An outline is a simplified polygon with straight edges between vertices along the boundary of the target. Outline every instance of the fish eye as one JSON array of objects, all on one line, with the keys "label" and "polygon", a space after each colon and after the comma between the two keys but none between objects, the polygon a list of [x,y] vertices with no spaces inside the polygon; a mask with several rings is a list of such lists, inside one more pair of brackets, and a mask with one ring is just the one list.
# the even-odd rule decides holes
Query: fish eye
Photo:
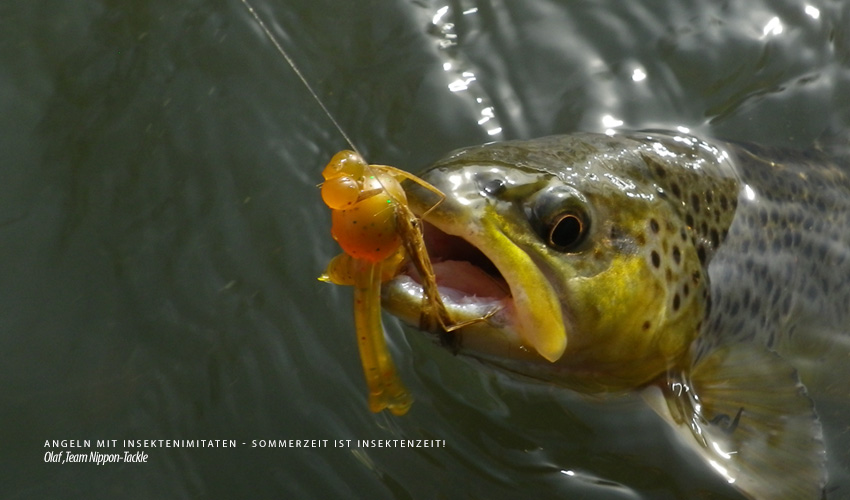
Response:
[{"label": "fish eye", "polygon": [[557,217],[549,229],[547,244],[557,250],[567,252],[574,248],[583,241],[585,230],[585,224],[580,214],[572,213],[564,213]]},{"label": "fish eye", "polygon": [[556,185],[542,190],[535,195],[532,201],[529,216],[531,224],[543,242],[551,248],[557,251],[566,253],[577,252],[585,241],[590,229],[590,221],[586,199],[572,187],[561,185]]}]

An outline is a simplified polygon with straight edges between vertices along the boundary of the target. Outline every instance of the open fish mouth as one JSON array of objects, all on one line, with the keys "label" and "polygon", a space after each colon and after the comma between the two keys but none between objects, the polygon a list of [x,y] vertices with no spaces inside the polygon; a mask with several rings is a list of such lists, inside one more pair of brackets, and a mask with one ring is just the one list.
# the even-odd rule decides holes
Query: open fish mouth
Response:
[{"label": "open fish mouth", "polygon": [[[495,265],[483,252],[461,237],[447,234],[431,223],[425,222],[422,227],[426,249],[434,267],[435,277],[444,299],[454,303],[477,302],[497,303],[510,297],[510,290],[506,281]],[[409,264],[406,271],[415,281],[422,283],[414,265]]]},{"label": "open fish mouth", "polygon": [[385,308],[408,323],[423,330],[448,333],[440,338],[468,353],[514,359],[534,359],[555,362],[564,354],[567,344],[567,329],[556,287],[541,269],[535,256],[541,251],[527,236],[528,228],[524,222],[525,212],[514,202],[500,200],[498,196],[506,185],[521,186],[516,193],[541,189],[542,184],[538,173],[512,169],[505,171],[497,165],[460,165],[449,168],[434,167],[422,178],[445,194],[445,199],[435,200],[434,191],[415,185],[406,190],[411,209],[422,218],[424,244],[434,270],[434,280],[449,317],[449,324],[440,324],[424,297],[421,283],[415,271],[409,270],[384,286],[383,303]]},{"label": "open fish mouth", "polygon": [[438,334],[442,343],[454,349],[476,347],[468,344],[478,344],[475,339],[480,337],[488,343],[496,341],[501,336],[505,342],[513,344],[518,342],[514,304],[509,285],[495,264],[477,247],[462,237],[449,234],[430,221],[422,221],[424,241],[427,252],[431,261],[439,294],[454,325],[443,325],[435,318],[423,313],[425,296],[421,277],[413,263],[408,263],[400,274],[384,285],[382,289],[384,308],[409,324],[422,330]]}]

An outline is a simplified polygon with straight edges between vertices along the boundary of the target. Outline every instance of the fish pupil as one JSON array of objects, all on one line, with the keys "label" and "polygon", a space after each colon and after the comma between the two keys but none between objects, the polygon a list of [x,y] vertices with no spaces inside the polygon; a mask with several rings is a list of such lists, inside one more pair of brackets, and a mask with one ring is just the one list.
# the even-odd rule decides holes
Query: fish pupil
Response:
[{"label": "fish pupil", "polygon": [[581,218],[575,214],[570,213],[560,216],[550,229],[549,234],[549,244],[555,248],[564,251],[568,251],[574,248],[577,244],[581,242],[585,229],[585,225]]}]

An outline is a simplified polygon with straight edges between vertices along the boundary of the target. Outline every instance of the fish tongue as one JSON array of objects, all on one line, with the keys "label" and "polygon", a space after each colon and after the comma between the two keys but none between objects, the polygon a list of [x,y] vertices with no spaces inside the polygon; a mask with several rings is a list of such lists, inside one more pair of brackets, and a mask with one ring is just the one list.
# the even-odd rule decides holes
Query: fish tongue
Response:
[{"label": "fish tongue", "polygon": [[825,452],[821,426],[813,404],[793,367],[781,357],[758,346],[747,344],[736,344],[715,350],[697,363],[687,379],[671,379],[665,389],[665,397],[670,411],[667,415],[683,429],[689,428],[700,447],[699,451],[714,469],[735,486],[753,498],[821,498],[826,479]]}]

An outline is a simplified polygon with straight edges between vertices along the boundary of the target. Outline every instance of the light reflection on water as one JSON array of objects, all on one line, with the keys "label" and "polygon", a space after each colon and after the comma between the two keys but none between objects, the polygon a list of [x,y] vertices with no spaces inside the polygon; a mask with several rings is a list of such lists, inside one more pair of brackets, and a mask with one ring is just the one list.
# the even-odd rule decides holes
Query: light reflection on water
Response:
[{"label": "light reflection on water", "polygon": [[[400,419],[368,413],[353,331],[350,292],[315,280],[336,249],[328,235],[329,219],[316,190],[321,167],[334,152],[346,146],[239,2],[160,1],[107,6],[92,1],[48,7],[44,1],[4,7],[0,135],[10,181],[1,187],[2,251],[12,265],[1,270],[4,293],[2,362],[9,407],[17,408],[4,427],[18,430],[1,455],[12,498],[63,496],[214,497],[289,495],[297,497],[479,497],[694,498],[738,498],[693,457],[678,448],[665,426],[636,401],[589,402],[550,388],[519,383],[457,359],[386,319],[394,355],[417,400],[410,415]],[[571,131],[665,126],[769,144],[808,145],[826,130],[846,130],[850,9],[841,3],[771,2],[432,2],[358,5],[336,2],[254,0],[255,6],[369,160],[414,170],[460,146]],[[43,467],[39,454],[44,438],[195,439],[443,439],[447,447],[426,449],[155,450],[148,468]]]}]

